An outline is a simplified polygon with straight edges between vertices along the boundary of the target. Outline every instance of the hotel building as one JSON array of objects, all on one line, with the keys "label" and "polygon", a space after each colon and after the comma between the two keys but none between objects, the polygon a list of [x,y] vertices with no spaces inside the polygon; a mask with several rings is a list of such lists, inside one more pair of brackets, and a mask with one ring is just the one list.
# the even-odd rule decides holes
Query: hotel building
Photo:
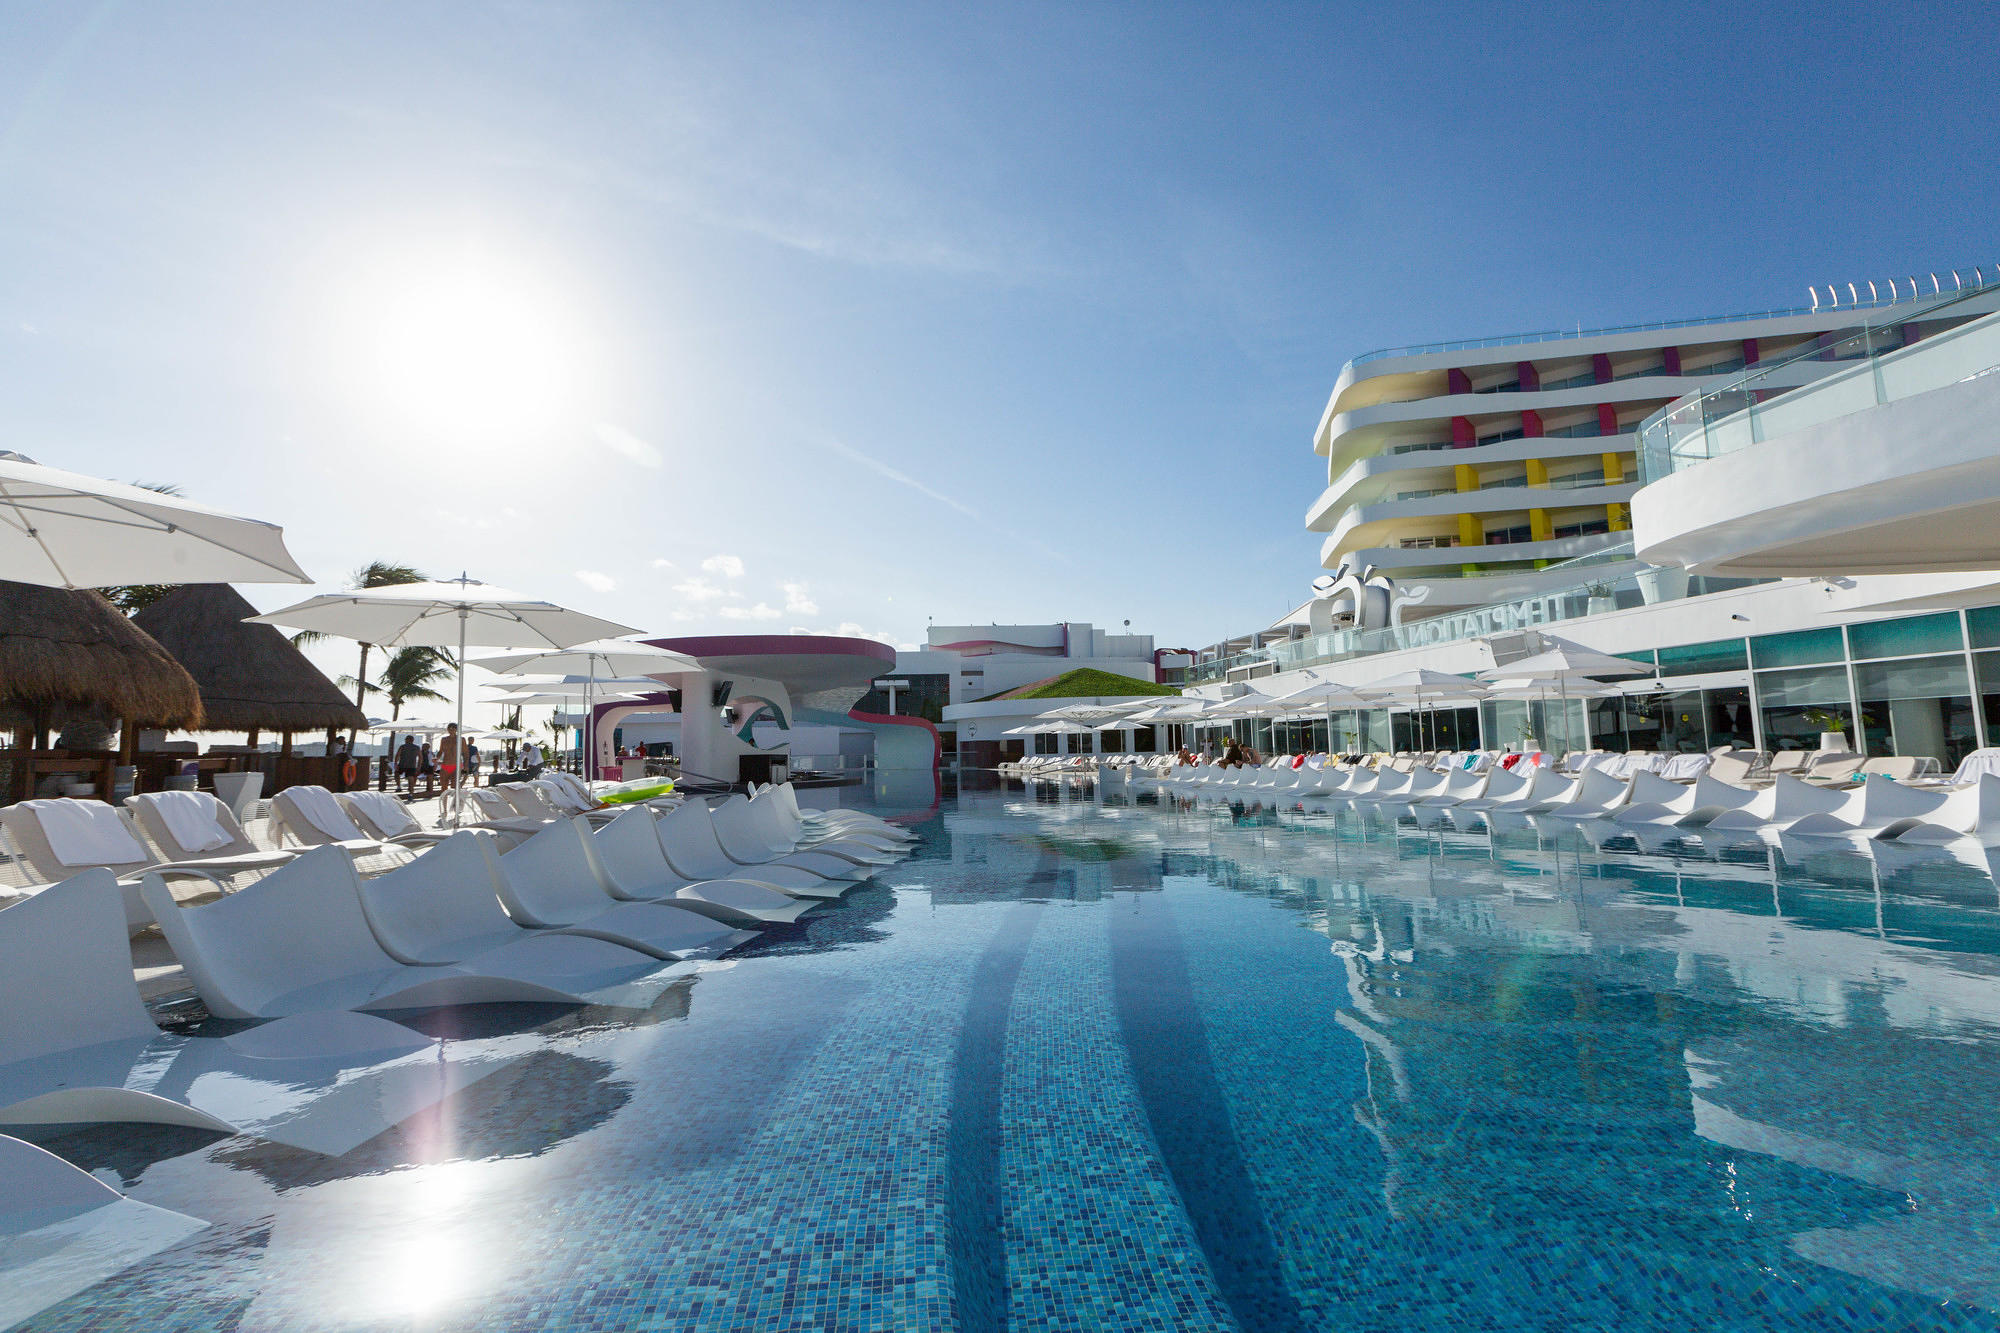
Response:
[{"label": "hotel building", "polygon": [[[1865,354],[1894,350],[1973,317],[1961,306],[1939,311],[1930,280],[1898,279],[1889,295],[1832,291],[1816,294],[1820,308],[1563,333],[1541,333],[1368,352],[1346,363],[1313,436],[1314,451],[1325,460],[1327,486],[1307,512],[1307,528],[1325,535],[1319,556],[1325,568],[1373,566],[1425,600],[1404,612],[1409,617],[1521,597],[1576,582],[1574,573],[1548,567],[1582,557],[1607,556],[1599,576],[1615,578],[1638,569],[1635,560],[1613,558],[1629,547],[1632,499],[1640,487],[1635,435],[1640,422],[1703,385],[1761,367],[1760,391],[1769,394],[1810,382]],[[1849,336],[1865,310],[1874,333],[1864,345]]]},{"label": "hotel building", "polygon": [[[1931,755],[1949,766],[1974,748],[2000,745],[2000,437],[2000,287],[1986,271],[1917,296],[1903,279],[1892,297],[1829,309],[1570,336],[1546,335],[1358,358],[1346,367],[1314,440],[1336,480],[1310,514],[1330,566],[1349,556],[1385,568],[1397,585],[1391,623],[1357,627],[1306,606],[1277,624],[1199,652],[1189,676],[1199,694],[1284,693],[1323,678],[1358,687],[1419,666],[1468,676],[1536,652],[1545,632],[1636,661],[1651,673],[1640,693],[1609,698],[1494,702],[1439,712],[1420,733],[1446,746],[1704,750],[1726,744],[1768,749],[1816,746],[1829,715],[1864,754]],[[1239,723],[1266,747],[1310,743],[1341,749],[1422,749],[1410,713],[1388,709],[1323,719],[1307,735],[1271,735],[1272,722]]]}]

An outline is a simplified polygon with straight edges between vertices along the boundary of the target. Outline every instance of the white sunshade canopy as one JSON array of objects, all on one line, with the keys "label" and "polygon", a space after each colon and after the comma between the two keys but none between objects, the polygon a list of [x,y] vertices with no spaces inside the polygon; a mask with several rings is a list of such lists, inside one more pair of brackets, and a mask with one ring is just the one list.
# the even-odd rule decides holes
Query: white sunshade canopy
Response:
[{"label": "white sunshade canopy", "polygon": [[473,645],[522,649],[555,649],[636,632],[633,628],[463,577],[456,579],[323,594],[249,620],[301,630],[311,630],[379,645],[450,647]]},{"label": "white sunshade canopy", "polygon": [[606,639],[580,643],[565,648],[473,659],[472,664],[500,674],[573,673],[595,672],[604,677],[702,670],[700,664],[692,658],[647,643],[618,639]]},{"label": "white sunshade canopy", "polygon": [[1448,696],[1481,697],[1486,688],[1477,681],[1427,668],[1418,668],[1364,684],[1355,688],[1362,693],[1404,697],[1421,696],[1426,698]]},{"label": "white sunshade canopy", "polygon": [[1280,702],[1291,705],[1296,711],[1305,712],[1352,709],[1371,709],[1381,706],[1382,700],[1337,682],[1320,681],[1279,697]]},{"label": "white sunshade canopy", "polygon": [[76,589],[136,583],[312,583],[290,555],[277,525],[225,513],[147,489],[47,467],[15,453],[0,451],[0,580]]},{"label": "white sunshade canopy", "polygon": [[1093,727],[1066,720],[1060,719],[1038,724],[1033,730],[1045,734],[1089,734],[1095,731]]},{"label": "white sunshade canopy", "polygon": [[1550,694],[1564,694],[1568,697],[1605,697],[1624,694],[1622,689],[1589,680],[1574,681],[1552,676],[1522,676],[1495,681],[1487,697],[1495,699],[1534,699]]},{"label": "white sunshade canopy", "polygon": [[371,719],[368,730],[373,733],[426,735],[443,734],[450,724],[420,719],[405,719],[397,720]]},{"label": "white sunshade canopy", "polygon": [[496,691],[489,701],[503,704],[514,703],[529,695],[547,695],[575,699],[591,696],[602,698],[623,694],[652,693],[670,688],[665,682],[645,678],[620,677],[592,682],[573,679],[542,681],[530,681],[502,686],[499,682],[488,682],[488,689]]},{"label": "white sunshade canopy", "polygon": [[[559,708],[572,709],[581,704],[584,697],[580,694],[554,693],[538,693],[529,695],[512,695],[486,701],[503,707],[522,706],[554,706]],[[611,692],[598,691],[594,696],[597,703],[616,703],[630,701],[638,696],[619,691]]]},{"label": "white sunshade canopy", "polygon": [[1615,677],[1653,674],[1654,668],[1647,664],[1603,653],[1574,644],[1558,640],[1555,648],[1479,673],[1482,680],[1492,680],[1520,677],[1540,677],[1569,680],[1596,677]]}]

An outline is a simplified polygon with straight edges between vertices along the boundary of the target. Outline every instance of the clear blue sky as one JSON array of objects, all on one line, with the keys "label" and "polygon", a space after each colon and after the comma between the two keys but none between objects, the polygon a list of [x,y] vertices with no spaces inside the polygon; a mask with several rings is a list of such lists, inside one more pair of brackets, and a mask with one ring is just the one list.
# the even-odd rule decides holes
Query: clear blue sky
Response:
[{"label": "clear blue sky", "polygon": [[[0,445],[88,473],[179,483],[191,497],[283,522],[304,565],[330,584],[375,557],[482,577],[664,633],[847,627],[910,643],[937,622],[1089,620],[1192,646],[1264,623],[1300,598],[1318,563],[1301,515],[1324,481],[1309,438],[1342,362],[1380,345],[1795,304],[1806,286],[1999,259],[1993,12],[1975,5],[1216,5],[307,4],[0,4]],[[247,588],[267,608],[294,592]]]}]

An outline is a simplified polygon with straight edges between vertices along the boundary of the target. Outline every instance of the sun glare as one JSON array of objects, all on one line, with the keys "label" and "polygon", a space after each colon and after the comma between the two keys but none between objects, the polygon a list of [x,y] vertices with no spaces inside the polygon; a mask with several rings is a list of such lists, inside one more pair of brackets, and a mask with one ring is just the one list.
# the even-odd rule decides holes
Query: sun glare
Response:
[{"label": "sun glare", "polygon": [[582,371],[588,360],[579,321],[561,289],[523,266],[479,252],[408,259],[369,267],[343,289],[342,360],[353,371],[349,391],[360,395],[356,406],[396,427],[436,441],[496,445],[548,435],[585,418],[588,410]]}]

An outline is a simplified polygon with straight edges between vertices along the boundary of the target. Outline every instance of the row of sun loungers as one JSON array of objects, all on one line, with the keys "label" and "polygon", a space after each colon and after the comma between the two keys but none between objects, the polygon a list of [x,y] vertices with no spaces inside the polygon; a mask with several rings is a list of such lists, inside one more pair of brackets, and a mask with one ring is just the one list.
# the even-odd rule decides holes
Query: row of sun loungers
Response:
[{"label": "row of sun loungers", "polygon": [[[1427,808],[1607,820],[1620,824],[1705,826],[1717,829],[1772,830],[1798,835],[1942,842],[1965,836],[2000,836],[2000,778],[1981,770],[1958,786],[1913,785],[1878,773],[1845,790],[1780,773],[1763,785],[1740,784],[1700,771],[1691,783],[1675,782],[1647,767],[1621,778],[1608,766],[1590,766],[1573,776],[1549,768],[1468,770],[1287,766],[1274,767],[1224,770],[1206,766],[1170,769],[1152,779],[1158,788],[1231,799],[1267,795],[1289,799],[1336,798]],[[1743,772],[1748,761],[1734,758],[1731,773]],[[1718,769],[1730,755],[1713,761]]]},{"label": "row of sun loungers", "polygon": [[[594,827],[580,813],[521,819],[518,838],[491,830],[411,831],[378,804],[303,797],[273,805],[304,825],[305,848],[232,850],[248,836],[213,797],[130,808],[0,810],[14,844],[36,868],[61,865],[71,872],[0,911],[0,1126],[145,1122],[256,1136],[311,1152],[340,1155],[521,1057],[526,1044],[509,1037],[440,1041],[371,1012],[496,1002],[588,1003],[628,1009],[649,1007],[699,960],[714,958],[844,892],[907,852],[912,834],[860,812],[805,812],[787,784],[721,803],[624,807]],[[0,1326],[10,1324],[208,1225],[200,1220],[138,1203],[40,1148],[0,1133]],[[150,1018],[133,977],[124,869],[211,1013],[256,1024],[219,1038],[167,1034]],[[204,905],[179,901],[169,884],[203,853],[257,862],[202,870],[211,885],[253,868],[260,876]],[[357,870],[354,842],[401,849],[395,865],[366,879]],[[155,857],[154,846],[194,858],[180,864]],[[76,868],[89,855],[111,863]]]}]

